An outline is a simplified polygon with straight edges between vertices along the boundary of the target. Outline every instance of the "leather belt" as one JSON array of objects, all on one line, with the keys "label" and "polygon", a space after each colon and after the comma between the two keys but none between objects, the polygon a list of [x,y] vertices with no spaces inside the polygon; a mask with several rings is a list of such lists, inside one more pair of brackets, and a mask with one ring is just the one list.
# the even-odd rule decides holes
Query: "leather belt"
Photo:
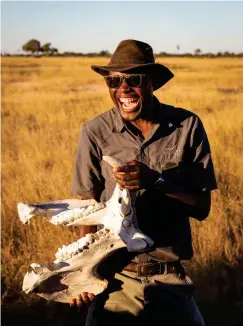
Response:
[{"label": "leather belt", "polygon": [[142,263],[138,263],[132,262],[126,266],[125,266],[123,270],[131,272],[137,273],[137,277],[146,276],[150,276],[158,274],[164,274],[173,273],[177,274],[182,277],[185,277],[185,270],[183,266],[180,262],[176,261],[178,262],[160,262]]}]

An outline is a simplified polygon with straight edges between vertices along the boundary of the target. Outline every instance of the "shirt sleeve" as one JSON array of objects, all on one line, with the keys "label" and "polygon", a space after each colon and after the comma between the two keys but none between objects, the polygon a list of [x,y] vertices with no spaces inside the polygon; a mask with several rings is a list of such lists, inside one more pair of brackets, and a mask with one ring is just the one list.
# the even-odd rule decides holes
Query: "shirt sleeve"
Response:
[{"label": "shirt sleeve", "polygon": [[206,191],[210,191],[216,189],[217,189],[217,184],[214,169],[211,153],[209,141],[205,130],[203,124],[199,118],[200,117],[196,117],[195,122],[192,128],[192,131],[190,137],[190,145],[189,145],[191,169],[190,170],[190,177],[192,188],[196,190]]},{"label": "shirt sleeve", "polygon": [[98,200],[103,189],[104,181],[101,172],[100,164],[101,158],[101,152],[99,148],[95,142],[92,134],[89,130],[88,126],[85,123],[82,128],[77,148],[76,153],[71,190],[73,194],[83,196],[91,196]]}]

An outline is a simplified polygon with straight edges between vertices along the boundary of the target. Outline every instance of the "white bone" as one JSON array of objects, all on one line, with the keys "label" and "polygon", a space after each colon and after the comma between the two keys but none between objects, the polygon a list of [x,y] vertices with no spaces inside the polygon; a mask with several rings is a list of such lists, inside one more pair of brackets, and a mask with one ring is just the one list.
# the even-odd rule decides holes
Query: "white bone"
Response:
[{"label": "white bone", "polygon": [[[105,203],[99,203],[94,200],[82,200],[70,199],[41,204],[31,205],[20,203],[17,205],[19,217],[23,223],[28,223],[32,217],[46,217],[50,223],[57,225],[63,224],[67,226],[78,225],[94,225],[103,224],[105,228],[93,234],[89,234],[75,242],[67,246],[58,249],[54,263],[47,265],[31,264],[31,270],[25,274],[23,284],[23,290],[27,293],[35,291],[38,295],[50,300],[62,302],[68,302],[71,297],[74,297],[81,292],[90,292],[96,295],[102,292],[107,286],[107,280],[101,280],[96,270],[99,263],[118,249],[126,247],[129,252],[135,251],[142,252],[146,251],[153,245],[153,241],[140,230],[137,225],[135,205],[136,196],[131,194],[127,189],[121,190],[117,184],[111,198]],[[105,156],[104,159],[114,167],[125,164],[120,160]]]},{"label": "white bone", "polygon": [[127,163],[119,159],[113,158],[115,157],[107,156],[103,156],[102,158],[113,167],[118,167],[126,164]]}]

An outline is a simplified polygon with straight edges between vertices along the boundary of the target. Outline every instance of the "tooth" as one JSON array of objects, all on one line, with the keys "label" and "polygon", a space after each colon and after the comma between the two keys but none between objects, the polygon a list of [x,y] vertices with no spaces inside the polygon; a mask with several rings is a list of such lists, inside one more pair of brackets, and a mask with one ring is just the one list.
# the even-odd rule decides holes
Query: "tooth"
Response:
[{"label": "tooth", "polygon": [[94,235],[94,239],[97,240],[99,239],[99,236],[96,232]]}]

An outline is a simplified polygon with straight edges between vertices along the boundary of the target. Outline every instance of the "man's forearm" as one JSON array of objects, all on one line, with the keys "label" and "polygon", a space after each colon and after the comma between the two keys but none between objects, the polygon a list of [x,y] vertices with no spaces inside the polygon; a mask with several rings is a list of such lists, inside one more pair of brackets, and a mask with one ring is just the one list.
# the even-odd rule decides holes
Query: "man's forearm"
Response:
[{"label": "man's forearm", "polygon": [[199,194],[198,193],[194,194],[186,193],[167,193],[166,195],[169,197],[174,198],[178,200],[187,205],[191,216],[201,220],[205,219],[208,215],[210,211],[211,201],[211,199],[210,192],[203,192]]},{"label": "man's forearm", "polygon": [[195,194],[183,193],[166,193],[167,196],[177,199],[187,204],[192,206],[196,206],[200,205],[201,201],[200,199],[201,199],[199,195]]}]

